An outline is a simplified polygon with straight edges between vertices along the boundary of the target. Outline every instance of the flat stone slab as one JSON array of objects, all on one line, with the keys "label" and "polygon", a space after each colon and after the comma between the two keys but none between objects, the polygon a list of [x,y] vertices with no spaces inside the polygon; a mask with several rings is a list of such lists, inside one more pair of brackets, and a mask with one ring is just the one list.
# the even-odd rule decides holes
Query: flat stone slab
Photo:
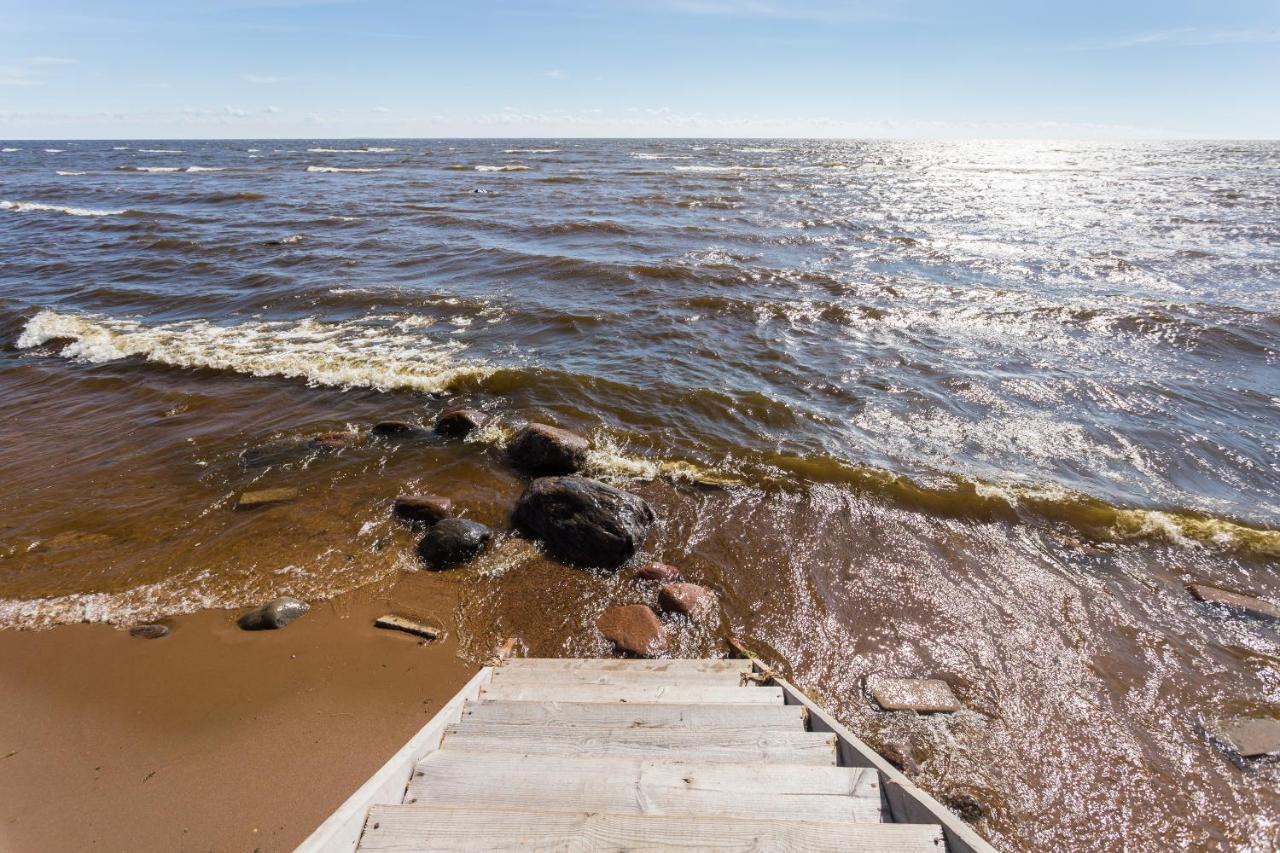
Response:
[{"label": "flat stone slab", "polygon": [[1186,589],[1196,599],[1203,602],[1219,605],[1246,612],[1252,615],[1275,619],[1280,619],[1280,606],[1256,597],[1202,584],[1189,584]]},{"label": "flat stone slab", "polygon": [[245,492],[240,495],[236,504],[236,509],[245,509],[292,501],[299,497],[299,490],[291,487],[282,487]]},{"label": "flat stone slab", "polygon": [[439,640],[443,635],[443,630],[421,621],[392,614],[387,614],[375,619],[375,627],[388,630],[393,630],[415,635],[431,641]]},{"label": "flat stone slab", "polygon": [[911,710],[923,713],[948,713],[958,711],[963,707],[946,682],[939,679],[890,678],[881,676],[869,676],[866,682],[866,690],[881,708],[888,711],[899,710]]},{"label": "flat stone slab", "polygon": [[1242,756],[1248,758],[1280,754],[1280,720],[1271,718],[1252,718],[1242,717],[1225,720],[1210,729],[1211,733],[1229,745]]}]

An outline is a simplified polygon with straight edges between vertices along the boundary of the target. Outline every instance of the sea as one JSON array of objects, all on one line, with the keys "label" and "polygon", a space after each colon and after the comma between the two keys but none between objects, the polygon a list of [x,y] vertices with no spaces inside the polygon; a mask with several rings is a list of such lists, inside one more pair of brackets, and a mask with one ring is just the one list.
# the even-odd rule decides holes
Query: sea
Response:
[{"label": "sea", "polygon": [[[1193,600],[1185,585],[1203,583],[1280,600],[1280,143],[1260,142],[315,139],[291,140],[10,141],[0,147],[0,627],[37,630],[85,620],[119,625],[290,594],[318,602],[418,571],[411,532],[389,518],[389,502],[404,490],[446,494],[467,515],[503,531],[526,481],[506,463],[504,443],[526,421],[553,423],[593,439],[586,473],[645,496],[660,516],[640,558],[670,562],[720,597],[719,623],[673,625],[674,655],[723,654],[727,636],[739,637],[1003,849],[1275,849],[1280,842],[1280,765],[1237,760],[1209,732],[1222,717],[1280,714],[1280,627]],[[541,656],[608,654],[593,622],[603,608],[654,597],[628,576],[564,568],[505,532],[475,564],[446,573],[463,650],[478,662],[506,635]],[[863,689],[872,674],[947,679],[966,709],[937,717],[876,711]],[[380,419],[429,424],[443,408],[463,403],[491,413],[492,423],[465,439],[383,440],[367,432]],[[256,512],[233,511],[236,493],[278,485],[299,488],[298,501]]]}]

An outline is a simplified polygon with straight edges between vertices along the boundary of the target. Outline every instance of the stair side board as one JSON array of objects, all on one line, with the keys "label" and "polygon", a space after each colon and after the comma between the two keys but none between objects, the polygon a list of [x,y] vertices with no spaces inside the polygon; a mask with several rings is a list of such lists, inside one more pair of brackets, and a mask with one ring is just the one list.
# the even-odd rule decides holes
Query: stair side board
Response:
[{"label": "stair side board", "polygon": [[581,851],[638,851],[707,849],[751,851],[764,850],[803,853],[942,853],[942,831],[937,826],[745,818],[627,815],[606,813],[519,809],[457,808],[410,806],[375,806],[371,811],[360,849],[385,853],[444,853],[448,851],[511,851],[544,850]]},{"label": "stair side board", "polygon": [[693,703],[615,703],[477,699],[466,703],[462,711],[460,723],[487,723],[526,726],[534,730],[544,727],[567,728],[582,727],[597,728],[602,726],[612,728],[709,730],[805,731],[808,712],[803,706]]}]

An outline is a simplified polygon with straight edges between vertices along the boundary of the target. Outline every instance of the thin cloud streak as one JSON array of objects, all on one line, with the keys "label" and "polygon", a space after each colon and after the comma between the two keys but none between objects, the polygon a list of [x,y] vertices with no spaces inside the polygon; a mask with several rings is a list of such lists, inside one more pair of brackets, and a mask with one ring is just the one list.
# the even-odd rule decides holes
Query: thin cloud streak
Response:
[{"label": "thin cloud streak", "polygon": [[1109,50],[1161,45],[1195,47],[1222,45],[1260,44],[1280,42],[1280,29],[1265,29],[1209,31],[1193,28],[1178,28],[1097,39],[1077,45],[1077,49],[1092,50]]}]

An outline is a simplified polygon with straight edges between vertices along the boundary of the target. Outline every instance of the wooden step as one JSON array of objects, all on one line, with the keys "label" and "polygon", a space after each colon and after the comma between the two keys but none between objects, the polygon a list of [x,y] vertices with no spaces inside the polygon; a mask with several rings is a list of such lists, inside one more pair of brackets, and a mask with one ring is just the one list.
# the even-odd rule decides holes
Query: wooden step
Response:
[{"label": "wooden step", "polygon": [[606,671],[690,673],[699,672],[750,672],[753,666],[749,660],[726,659],[635,659],[613,658],[577,659],[545,658],[514,658],[504,662],[495,672],[524,669],[544,671]]},{"label": "wooden step", "polygon": [[609,685],[558,683],[521,683],[508,685],[496,680],[484,687],[482,698],[490,700],[517,701],[535,701],[637,703],[783,704],[783,693],[781,687],[751,686],[705,686],[697,684],[643,684]]},{"label": "wooden step", "polygon": [[758,762],[821,766],[836,766],[836,735],[797,731],[705,730],[602,728],[563,728],[466,722],[447,727],[442,749],[460,748],[475,751],[556,754],[747,763]]},{"label": "wooden step", "polygon": [[480,701],[465,703],[459,722],[488,723],[530,727],[540,731],[549,726],[561,729],[573,727],[699,730],[709,732],[726,730],[775,731],[802,731],[806,729],[807,710],[800,705],[753,705],[609,703],[595,703],[544,701]]},{"label": "wooden step", "polygon": [[749,682],[744,682],[741,672],[729,670],[704,672],[692,669],[669,671],[588,668],[580,669],[553,669],[510,667],[505,666],[494,671],[491,685],[507,685],[553,684],[558,685],[592,684],[625,686],[651,686],[656,685],[726,687],[755,686]]},{"label": "wooden step", "polygon": [[405,804],[472,806],[476,804],[505,808],[563,808],[624,814],[694,815],[750,818],[876,822],[881,818],[881,797],[877,772],[872,769],[783,765],[708,763],[468,751],[450,747],[431,754],[419,763],[409,782]]},{"label": "wooden step", "polygon": [[823,853],[945,853],[941,829],[932,825],[776,820],[749,818],[662,816],[473,807],[452,808],[412,805],[378,806],[371,808],[358,849],[391,853],[445,853],[449,851],[642,851],[678,849],[684,851],[766,850]]}]

